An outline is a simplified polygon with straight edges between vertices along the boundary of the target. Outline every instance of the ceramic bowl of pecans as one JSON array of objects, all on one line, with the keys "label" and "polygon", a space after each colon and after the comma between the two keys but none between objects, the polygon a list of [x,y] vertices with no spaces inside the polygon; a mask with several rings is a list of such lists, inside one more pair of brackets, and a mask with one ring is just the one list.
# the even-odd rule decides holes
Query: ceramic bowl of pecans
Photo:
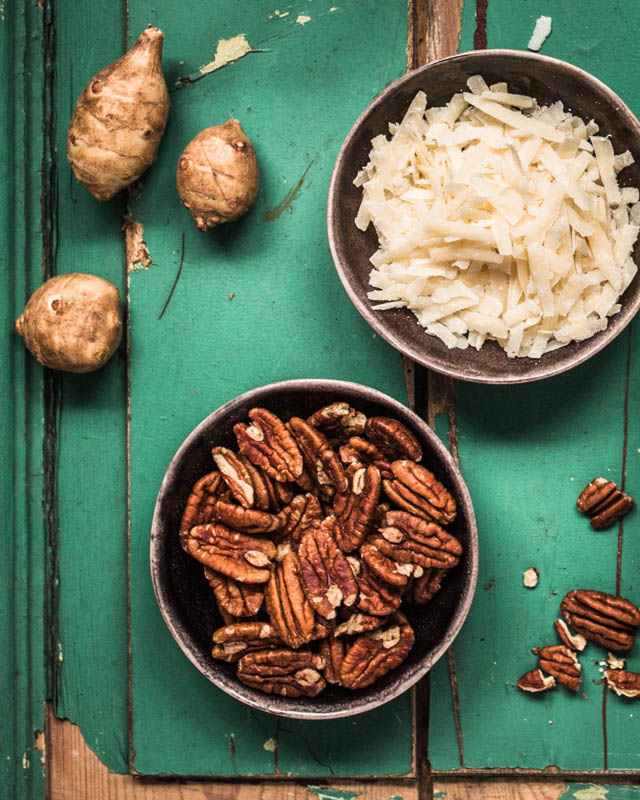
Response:
[{"label": "ceramic bowl of pecans", "polygon": [[476,585],[478,548],[475,518],[467,488],[450,454],[430,428],[402,404],[371,388],[341,381],[297,380],[263,386],[236,398],[210,415],[188,436],[169,465],[157,499],[151,534],[151,573],[158,604],[171,633],[192,663],[214,684],[246,704],[272,713],[299,718],[330,718],[360,713],[385,703],[410,687],[432,667],[456,637],[468,612]]}]

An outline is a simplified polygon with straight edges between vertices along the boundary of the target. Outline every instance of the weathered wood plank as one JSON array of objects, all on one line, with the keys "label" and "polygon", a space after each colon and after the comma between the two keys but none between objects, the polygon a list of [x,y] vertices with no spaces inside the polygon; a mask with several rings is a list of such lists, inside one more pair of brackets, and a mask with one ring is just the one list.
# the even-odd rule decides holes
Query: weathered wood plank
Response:
[{"label": "weathered wood plank", "polygon": [[[458,384],[457,418],[461,464],[475,503],[481,542],[481,569],[479,587],[470,616],[455,647],[460,715],[461,747],[453,744],[451,733],[455,721],[449,694],[450,675],[441,663],[432,674],[432,695],[443,700],[432,705],[430,755],[435,769],[521,766],[536,769],[552,764],[571,770],[638,769],[631,741],[629,710],[609,696],[606,707],[606,727],[602,725],[602,688],[593,684],[601,677],[596,662],[605,654],[591,646],[582,658],[586,699],[557,692],[536,702],[514,690],[515,680],[533,665],[526,648],[556,639],[550,626],[558,613],[559,601],[566,590],[584,585],[615,592],[618,543],[616,536],[596,536],[574,509],[575,497],[585,483],[600,472],[619,480],[623,455],[625,386],[630,386],[627,414],[632,420],[638,399],[634,372],[629,377],[627,337],[623,336],[592,362],[570,373],[536,386],[499,389]],[[578,19],[567,1],[554,5],[552,34],[542,51],[575,62],[607,81],[633,107],[640,108],[640,94],[629,74],[616,69],[598,45],[600,31],[606,28],[633,63],[639,62],[634,44],[640,29],[640,14],[630,8],[624,16],[597,3],[583,3]],[[526,3],[491,0],[485,17],[488,47],[525,47],[539,11]],[[465,50],[480,40],[485,26],[482,3],[465,5],[460,47]],[[628,592],[638,600],[637,570],[640,548],[626,533],[620,565]],[[540,586],[533,593],[522,588],[521,572],[528,566],[538,566],[541,576]],[[499,748],[482,730],[501,730]],[[632,531],[636,522],[631,516],[625,526]],[[582,733],[578,740],[570,734],[578,727]],[[604,746],[605,732],[608,736],[608,754]],[[628,481],[634,462],[629,460]],[[563,24],[571,15],[572,25]]]},{"label": "weathered wood plank", "polygon": [[[255,52],[172,94],[172,110],[157,164],[145,179],[142,194],[131,206],[133,217],[142,223],[155,267],[130,275],[131,331],[131,547],[132,674],[134,769],[145,774],[164,772],[207,775],[283,773],[317,776],[405,773],[411,769],[411,716],[408,696],[372,714],[315,725],[253,713],[211,686],[186,660],[167,632],[155,603],[148,574],[148,536],[154,501],[165,467],[185,435],[212,410],[246,389],[275,380],[305,376],[340,377],[374,385],[404,400],[399,356],[370,330],[351,305],[337,278],[326,244],[325,207],[330,172],[340,144],[357,115],[378,90],[405,70],[406,1],[333,4],[325,0],[292,7],[286,17],[278,17],[269,3],[217,3],[212,27],[201,23],[212,16],[210,4],[193,0],[178,13],[173,3],[130,2],[131,36],[151,21],[166,31],[165,64],[169,85],[211,59],[217,40],[243,33]],[[263,178],[257,204],[243,220],[204,236],[197,230],[175,194],[175,165],[183,147],[198,130],[236,115],[256,145]],[[158,319],[178,269],[183,232],[186,241],[183,273],[164,316]],[[275,212],[301,179],[305,176],[298,194],[278,217]],[[367,31],[367,47],[361,47],[363,26]],[[174,748],[175,739],[189,746]]]},{"label": "weathered wood plank", "polygon": [[46,134],[40,113],[45,85],[45,50],[42,45],[44,11],[33,4],[6,4],[0,14],[0,61],[5,79],[0,94],[0,112],[4,123],[0,132],[0,173],[3,190],[0,199],[3,223],[0,233],[0,256],[3,266],[0,278],[0,314],[4,327],[4,341],[0,353],[0,367],[4,380],[0,406],[0,451],[3,456],[4,473],[0,486],[0,501],[4,522],[0,545],[0,681],[3,700],[0,722],[0,796],[20,800],[35,800],[43,793],[43,773],[35,740],[44,727],[42,699],[45,693],[43,594],[45,574],[45,528],[42,513],[43,468],[43,374],[12,329],[12,321],[21,313],[28,296],[41,283],[44,236],[38,221],[43,182]]}]

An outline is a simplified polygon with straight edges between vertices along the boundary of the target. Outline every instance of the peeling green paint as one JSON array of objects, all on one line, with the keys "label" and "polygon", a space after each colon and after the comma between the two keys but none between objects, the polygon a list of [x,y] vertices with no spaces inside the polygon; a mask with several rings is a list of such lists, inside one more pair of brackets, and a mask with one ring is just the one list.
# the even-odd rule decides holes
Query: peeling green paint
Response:
[{"label": "peeling green paint", "polygon": [[315,794],[319,800],[353,800],[362,794],[359,792],[352,792],[310,785],[306,787],[310,793]]},{"label": "peeling green paint", "polygon": [[640,800],[640,786],[606,785],[575,783],[568,783],[566,789],[558,798],[558,800]]}]

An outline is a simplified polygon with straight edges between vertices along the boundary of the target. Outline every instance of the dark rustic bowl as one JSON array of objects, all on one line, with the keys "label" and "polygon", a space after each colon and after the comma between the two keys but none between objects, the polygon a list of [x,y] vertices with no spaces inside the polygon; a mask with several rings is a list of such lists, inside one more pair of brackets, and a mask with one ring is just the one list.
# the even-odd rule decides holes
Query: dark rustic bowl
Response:
[{"label": "dark rustic bowl", "polygon": [[[619,334],[631,320],[640,306],[640,274],[636,276],[622,297],[622,310],[609,319],[608,327],[585,341],[571,344],[536,359],[526,357],[510,359],[496,342],[488,341],[479,352],[472,348],[450,350],[436,337],[426,333],[408,309],[373,311],[368,296],[369,257],[377,250],[377,237],[371,225],[363,233],[353,223],[361,200],[362,190],[352,185],[356,174],[367,163],[371,140],[376,135],[388,133],[388,122],[399,122],[417,91],[421,89],[426,92],[429,106],[443,105],[455,93],[466,89],[466,79],[480,73],[488,83],[507,81],[511,92],[531,94],[543,105],[560,99],[569,110],[587,120],[596,119],[602,134],[611,136],[615,153],[629,149],[636,162],[619,174],[620,185],[640,187],[640,123],[617,95],[593,76],[570,64],[541,55],[511,50],[487,50],[468,52],[433,62],[402,77],[378,95],[359,117],[342,146],[333,171],[328,198],[328,235],[333,259],[345,289],[359,312],[375,330],[393,346],[414,360],[438,372],[468,381],[497,384],[527,382],[558,374],[580,364],[599,351]],[[636,263],[640,263],[640,243],[636,242],[633,253]]]},{"label": "dark rustic bowl", "polygon": [[[185,440],[170,463],[159,491],[152,524],[150,551],[152,581],[159,607],[169,629],[186,656],[208,679],[230,695],[255,708],[290,717],[324,719],[357,714],[381,705],[409,688],[432,667],[454,640],[468,612],[476,585],[478,549],[475,517],[467,488],[449,453],[431,429],[403,405],[378,391],[353,383],[325,380],[296,380],[272,384],[246,393],[226,404],[206,418]],[[211,448],[216,444],[236,447],[232,426],[246,418],[248,410],[255,406],[266,407],[286,420],[295,415],[305,416],[335,400],[345,400],[368,415],[385,415],[399,419],[415,433],[424,450],[423,462],[453,492],[458,504],[458,516],[450,530],[464,545],[464,553],[460,562],[447,577],[441,590],[428,605],[408,607],[407,615],[415,630],[416,642],[406,661],[399,667],[367,689],[352,691],[329,685],[319,697],[295,699],[265,694],[243,685],[235,676],[235,666],[213,659],[210,654],[212,632],[223,624],[200,564],[183,551],[178,541],[178,530],[182,512],[191,489],[197,480],[212,469]]]}]

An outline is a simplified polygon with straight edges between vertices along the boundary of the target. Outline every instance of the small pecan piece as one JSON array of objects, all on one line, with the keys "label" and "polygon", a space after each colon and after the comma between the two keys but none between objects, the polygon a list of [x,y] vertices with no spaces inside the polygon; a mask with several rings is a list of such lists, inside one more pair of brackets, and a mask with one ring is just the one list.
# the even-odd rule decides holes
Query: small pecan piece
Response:
[{"label": "small pecan piece", "polygon": [[263,585],[242,584],[231,578],[205,566],[204,571],[205,576],[214,593],[219,609],[224,609],[231,617],[242,618],[251,617],[258,613],[262,605],[264,597]]},{"label": "small pecan piece", "polygon": [[251,508],[254,504],[255,495],[251,475],[238,455],[228,448],[217,446],[212,449],[212,457],[218,468],[223,479],[236,501],[246,508]]},{"label": "small pecan piece", "polygon": [[261,621],[246,621],[224,626],[213,633],[214,646],[212,652],[213,658],[229,662],[234,662],[247,653],[253,651],[281,645],[280,641],[269,624]]},{"label": "small pecan piece", "polygon": [[632,498],[617,488],[617,484],[602,477],[597,477],[587,485],[578,498],[576,505],[581,512],[591,514],[591,526],[597,530],[609,527],[631,510],[634,504]]},{"label": "small pecan piece", "polygon": [[215,471],[203,477],[195,484],[187,501],[182,517],[179,530],[180,540],[183,548],[186,549],[189,530],[194,526],[211,522],[213,515],[213,510],[222,479],[219,471]]},{"label": "small pecan piece", "polygon": [[398,589],[379,579],[371,569],[363,562],[359,562],[359,572],[357,576],[359,591],[356,609],[374,616],[386,616],[394,612],[401,606],[402,598]]},{"label": "small pecan piece", "polygon": [[329,683],[337,685],[340,681],[340,670],[345,652],[345,647],[343,639],[337,639],[332,635],[320,641],[319,648],[319,653],[325,663],[325,667],[323,672],[325,680]]},{"label": "small pecan piece", "polygon": [[408,459],[418,462],[422,460],[422,449],[416,437],[399,420],[383,417],[370,417],[365,424],[365,436],[385,453],[393,458]]},{"label": "small pecan piece", "polygon": [[336,439],[363,434],[366,417],[363,413],[357,411],[344,402],[336,402],[320,409],[307,418],[307,423],[317,428]]},{"label": "small pecan piece", "polygon": [[528,672],[519,679],[516,684],[518,688],[526,692],[537,693],[546,691],[555,688],[556,684],[555,678],[551,675],[545,676],[538,667]]},{"label": "small pecan piece", "polygon": [[391,467],[395,480],[382,482],[385,492],[393,502],[406,510],[444,525],[451,523],[455,520],[457,512],[455,500],[451,494],[435,477],[431,472],[421,465],[409,460],[403,459],[391,462]]},{"label": "small pecan piece", "polygon": [[562,645],[553,645],[540,648],[533,648],[532,652],[538,656],[538,665],[540,669],[556,678],[561,683],[566,686],[572,691],[578,692],[581,679],[581,665],[578,661],[575,652]]},{"label": "small pecan piece", "polygon": [[635,640],[636,630],[640,622],[640,609],[627,599],[593,590],[575,590],[569,592],[563,599],[561,605],[561,613],[570,626],[588,639],[614,651],[631,649]]},{"label": "small pecan piece", "polygon": [[341,605],[349,607],[355,602],[358,592],[356,580],[342,552],[331,535],[325,529],[319,528],[305,534],[300,543],[298,552],[302,582],[305,593],[315,611],[326,619],[333,619],[336,615],[336,609]]},{"label": "small pecan piece", "polygon": [[265,511],[253,508],[246,508],[235,504],[222,501],[217,501],[214,511],[215,519],[233,529],[248,533],[263,534],[275,532],[281,527],[281,519],[277,516]]},{"label": "small pecan piece", "polygon": [[616,692],[617,695],[632,698],[640,697],[640,674],[638,673],[616,669],[606,669],[604,675],[608,688]]},{"label": "small pecan piece", "polygon": [[352,479],[350,491],[344,494],[336,494],[334,501],[334,512],[337,520],[336,537],[340,548],[346,553],[351,552],[360,546],[372,528],[379,499],[381,482],[379,470],[375,467],[371,466],[356,471]]},{"label": "small pecan piece", "polygon": [[269,540],[232,531],[221,523],[211,523],[191,528],[187,541],[187,552],[200,562],[214,570],[243,583],[257,584],[267,582],[271,576],[269,566],[276,553],[275,545]]},{"label": "small pecan piece", "polygon": [[348,688],[357,689],[369,686],[381,677],[400,665],[406,658],[414,643],[414,633],[405,616],[398,612],[390,618],[388,627],[358,636],[344,655],[340,672],[341,684]]},{"label": "small pecan piece", "polygon": [[458,540],[436,523],[427,521],[403,511],[389,511],[385,516],[383,527],[379,528],[379,533],[370,537],[370,542],[386,555],[396,561],[418,564],[425,568],[449,569],[456,566],[462,553],[462,547]]},{"label": "small pecan piece", "polygon": [[578,651],[583,651],[585,648],[587,643],[585,637],[579,634],[572,634],[569,629],[564,620],[560,619],[555,621],[554,626],[557,634],[561,642],[570,649]]},{"label": "small pecan piece", "polygon": [[319,526],[323,518],[323,512],[319,501],[311,492],[304,495],[296,495],[289,504],[282,509],[279,515],[280,525],[279,537],[284,539],[289,537],[295,542],[299,542],[306,532]]},{"label": "small pecan piece", "polygon": [[348,489],[347,478],[342,464],[336,453],[329,444],[324,434],[299,417],[294,417],[289,421],[288,426],[294,437],[303,455],[304,462],[314,481],[321,487],[330,486],[337,491],[344,492]]},{"label": "small pecan piece", "polygon": [[293,437],[283,422],[276,415],[265,409],[255,408],[250,410],[248,415],[252,422],[248,427],[245,423],[236,423],[234,430],[240,451],[255,465],[263,468],[268,475],[276,481],[285,482],[295,481],[302,473],[303,463],[302,455]]},{"label": "small pecan piece", "polygon": [[346,635],[356,635],[379,628],[386,622],[386,617],[375,616],[363,613],[354,613],[346,620],[335,628],[333,636],[338,637]]},{"label": "small pecan piece", "polygon": [[307,650],[291,650],[287,648],[276,648],[253,652],[243,656],[238,662],[237,674],[240,681],[251,687],[267,693],[273,693],[288,697],[315,696],[325,688],[326,682],[320,673],[325,666],[324,658]]},{"label": "small pecan piece", "polygon": [[315,618],[313,609],[306,597],[302,585],[299,558],[294,552],[287,552],[281,562],[276,563],[265,592],[265,605],[273,628],[284,643],[293,648],[298,648],[312,639],[315,626]]},{"label": "small pecan piece", "polygon": [[384,459],[384,454],[375,444],[360,436],[353,436],[348,440],[348,444],[340,448],[340,456],[343,463],[353,463],[357,461],[366,465],[375,461]]},{"label": "small pecan piece", "polygon": [[415,578],[407,596],[408,601],[414,604],[424,604],[430,601],[441,588],[442,580],[447,571],[443,569],[430,568],[425,570],[421,577]]}]

